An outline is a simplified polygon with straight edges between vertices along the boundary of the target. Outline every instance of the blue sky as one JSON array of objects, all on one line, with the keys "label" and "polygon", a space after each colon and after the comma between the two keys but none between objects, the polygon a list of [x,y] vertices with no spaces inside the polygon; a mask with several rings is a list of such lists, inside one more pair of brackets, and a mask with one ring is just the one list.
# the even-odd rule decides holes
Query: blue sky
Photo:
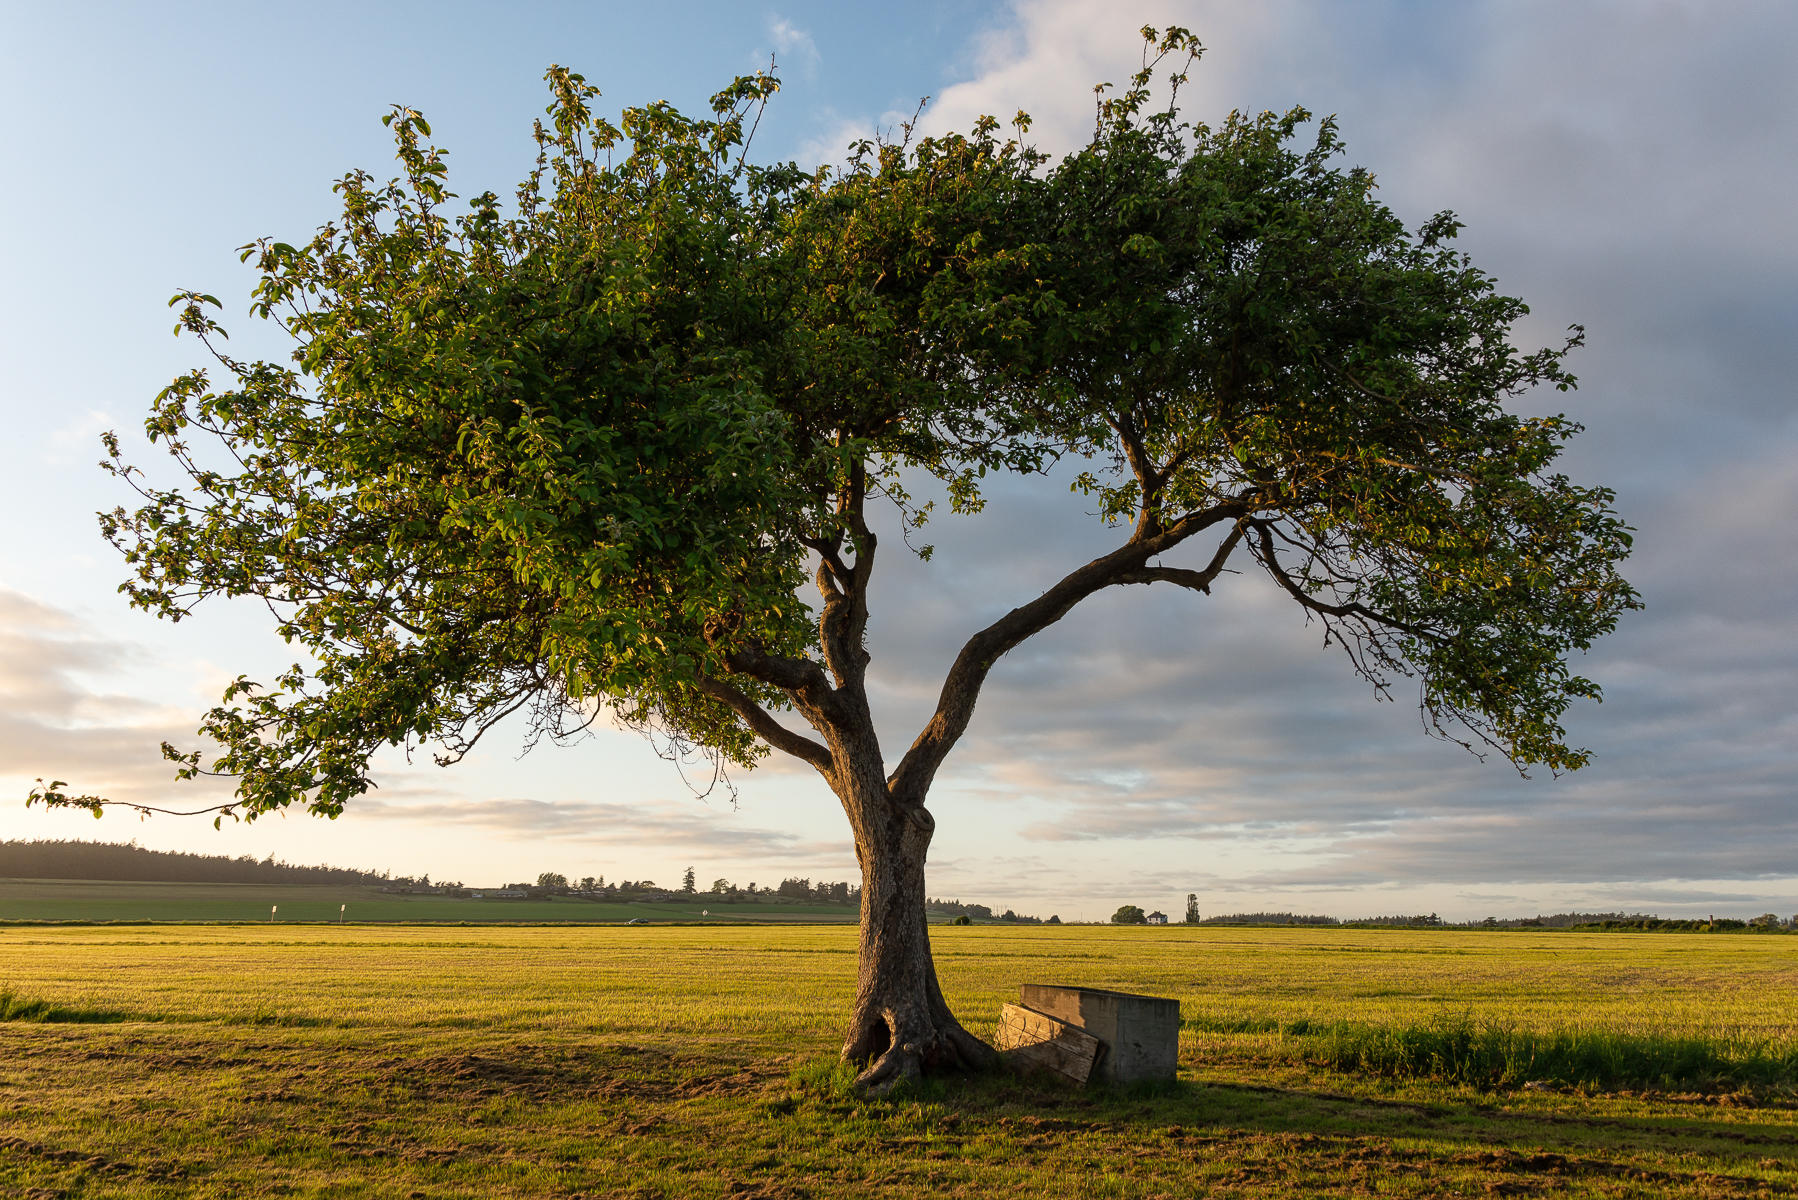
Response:
[{"label": "blue sky", "polygon": [[[663,98],[697,109],[718,85],[778,54],[785,87],[757,136],[761,156],[818,161],[933,95],[932,129],[1028,108],[1045,148],[1070,149],[1090,126],[1091,84],[1130,72],[1141,23],[1190,25],[1209,48],[1186,94],[1191,116],[1300,104],[1339,115],[1351,158],[1378,173],[1384,199],[1410,222],[1452,207],[1474,259],[1535,307],[1521,336],[1543,342],[1574,320],[1590,328],[1578,394],[1538,399],[1589,426],[1566,460],[1575,475],[1612,484],[1640,539],[1630,572],[1650,606],[1581,664],[1609,697],[1570,716],[1595,765],[1572,777],[1531,779],[1423,737],[1407,704],[1377,704],[1280,599],[1248,579],[1199,603],[1137,589],[1097,601],[1005,661],[936,790],[932,892],[1066,916],[1103,916],[1125,900],[1175,912],[1191,890],[1205,909],[1288,908],[1348,914],[1424,909],[1462,917],[1579,907],[1688,913],[1798,911],[1794,834],[1798,468],[1798,237],[1793,224],[1796,9],[1775,3],[1149,3],[1120,20],[1113,5],[1064,3],[744,6],[424,5],[10,5],[0,53],[0,152],[13,169],[0,201],[0,399],[10,435],[0,456],[0,797],[0,837],[100,836],[184,849],[385,867],[483,883],[563,873],[772,882],[784,873],[853,878],[846,823],[810,770],[776,764],[739,778],[740,801],[698,800],[648,746],[621,732],[523,757],[501,737],[454,771],[384,761],[380,790],[337,822],[275,817],[215,833],[209,822],[28,813],[22,797],[40,774],[130,798],[202,805],[217,796],[173,785],[155,746],[185,736],[228,677],[285,663],[253,611],[219,608],[173,628],[128,610],[113,592],[123,570],[96,533],[93,512],[128,500],[94,465],[102,428],[133,436],[153,394],[196,356],[169,334],[168,295],[189,286],[225,297],[236,347],[282,353],[242,316],[249,279],[234,248],[263,233],[296,241],[332,214],[330,181],[354,166],[382,172],[391,154],[379,117],[396,101],[427,112],[460,192],[507,191],[524,171],[551,61],[582,71],[619,106]],[[876,698],[889,745],[909,740],[956,645],[974,628],[1109,542],[1055,479],[999,486],[984,517],[936,525],[932,564],[885,558],[887,593],[875,606]]]}]

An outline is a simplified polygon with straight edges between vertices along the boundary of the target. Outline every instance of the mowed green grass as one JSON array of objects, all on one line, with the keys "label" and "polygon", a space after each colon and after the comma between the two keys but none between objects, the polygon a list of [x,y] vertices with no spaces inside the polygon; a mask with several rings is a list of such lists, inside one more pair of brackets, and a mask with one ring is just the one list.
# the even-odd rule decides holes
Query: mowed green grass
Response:
[{"label": "mowed green grass", "polygon": [[703,897],[664,903],[617,903],[562,896],[537,899],[454,898],[431,895],[385,894],[375,887],[356,885],[267,885],[0,879],[0,921],[309,922],[622,922],[634,919],[670,920],[854,922],[854,907],[796,903],[720,903]]},{"label": "mowed green grass", "polygon": [[[400,928],[394,926],[0,927],[0,1056],[0,1196],[436,1197],[1221,1196],[1766,1196],[1798,1194],[1798,1098],[1790,1072],[1798,1046],[1798,939],[1412,931],[939,927],[931,932],[950,1003],[983,1035],[1023,981],[1087,984],[1177,997],[1183,1008],[1180,1081],[1168,1089],[1084,1092],[1009,1076],[936,1084],[880,1102],[854,1099],[832,1061],[854,982],[855,931],[821,926]],[[1451,1061],[1470,1030],[1537,1053],[1537,1074],[1477,1080]],[[1546,1050],[1597,1046],[1624,1067],[1670,1063],[1659,1082],[1600,1083],[1568,1077],[1584,1060]],[[1693,1044],[1711,1049],[1703,1062],[1668,1055]]]}]

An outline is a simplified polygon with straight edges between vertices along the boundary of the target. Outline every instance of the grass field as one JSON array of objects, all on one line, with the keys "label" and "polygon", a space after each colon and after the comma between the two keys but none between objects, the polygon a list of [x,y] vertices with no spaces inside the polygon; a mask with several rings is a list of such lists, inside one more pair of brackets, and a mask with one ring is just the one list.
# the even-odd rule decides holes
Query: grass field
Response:
[{"label": "grass field", "polygon": [[422,895],[385,894],[375,887],[355,885],[264,885],[0,879],[0,921],[193,921],[268,922],[275,907],[274,923],[347,922],[625,922],[633,919],[666,920],[853,922],[858,917],[855,907],[799,903],[719,903],[700,895],[689,901],[658,903],[613,903],[566,896],[537,899],[480,899]]},{"label": "grass field", "polygon": [[853,983],[854,931],[844,927],[410,928],[354,926],[0,927],[0,1197],[574,1197],[1091,1196],[1785,1196],[1798,1190],[1798,939],[1411,931],[944,927],[932,931],[950,1003],[982,1034],[1025,980],[1096,985],[1178,997],[1183,1015],[1180,1082],[1165,1090],[1080,1092],[1006,1076],[934,1085],[882,1102],[854,1100],[832,1058]]}]

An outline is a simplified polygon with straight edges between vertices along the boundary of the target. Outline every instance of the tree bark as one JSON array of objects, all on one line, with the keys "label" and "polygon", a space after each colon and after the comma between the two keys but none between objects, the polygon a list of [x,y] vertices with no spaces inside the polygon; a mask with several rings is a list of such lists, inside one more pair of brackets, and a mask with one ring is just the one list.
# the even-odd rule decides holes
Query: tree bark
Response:
[{"label": "tree bark", "polygon": [[[932,957],[926,919],[925,862],[935,823],[923,802],[940,765],[967,727],[983,682],[997,660],[1020,642],[1056,622],[1083,599],[1108,586],[1166,581],[1206,592],[1244,536],[1254,497],[1237,495],[1169,523],[1145,517],[1128,543],[1070,573],[1045,592],[972,636],[958,655],[943,685],[935,714],[888,777],[865,691],[867,606],[864,599],[877,541],[860,517],[864,480],[856,474],[841,508],[856,551],[853,567],[841,560],[842,533],[809,542],[821,557],[815,580],[825,602],[818,626],[825,663],[774,656],[752,646],[738,647],[727,657],[728,669],[782,688],[822,742],[791,731],[726,681],[701,680],[702,691],[734,709],[761,738],[813,765],[840,798],[853,830],[863,880],[857,991],[842,1051],[845,1060],[863,1068],[856,1084],[874,1095],[928,1072],[986,1067],[998,1059],[992,1048],[962,1028],[942,996]],[[1233,523],[1205,568],[1195,570],[1148,565],[1150,560],[1215,524]]]},{"label": "tree bark", "polygon": [[852,790],[844,805],[850,809],[862,879],[858,985],[843,1049],[844,1060],[863,1067],[856,1084],[872,1094],[881,1094],[924,1073],[985,1067],[996,1061],[993,1049],[963,1029],[946,1004],[936,977],[926,921],[925,861],[935,822],[923,805],[893,797],[882,779]]},{"label": "tree bark", "polygon": [[[960,652],[943,686],[936,713],[889,778],[886,773],[865,690],[867,590],[878,540],[861,517],[867,479],[857,464],[838,502],[843,528],[807,542],[820,555],[815,582],[825,601],[818,628],[824,664],[766,654],[755,646],[738,646],[727,658],[729,669],[785,689],[795,707],[824,740],[822,744],[792,732],[729,683],[704,679],[701,690],[735,710],[761,738],[813,765],[838,795],[853,830],[862,879],[857,991],[842,1051],[844,1059],[863,1068],[856,1084],[877,1095],[923,1073],[985,1067],[997,1061],[994,1049],[962,1028],[942,996],[931,953],[926,917],[925,862],[935,823],[923,802],[939,766],[967,726],[982,683],[996,661],[1019,642],[1056,622],[1084,598],[1107,586],[1165,580],[1206,591],[1243,535],[1251,497],[1238,496],[1167,523],[1145,516],[1126,545],[1079,568],[1038,597],[974,635]],[[1199,571],[1147,566],[1149,559],[1226,520],[1236,522],[1206,567]],[[853,566],[841,558],[845,535],[855,548]]]}]

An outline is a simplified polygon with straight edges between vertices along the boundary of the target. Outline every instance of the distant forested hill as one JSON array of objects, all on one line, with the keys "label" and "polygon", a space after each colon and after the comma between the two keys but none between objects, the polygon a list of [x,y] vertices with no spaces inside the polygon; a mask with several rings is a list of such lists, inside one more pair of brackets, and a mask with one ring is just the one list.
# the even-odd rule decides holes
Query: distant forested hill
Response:
[{"label": "distant forested hill", "polygon": [[296,866],[270,858],[261,861],[247,855],[236,858],[146,849],[135,844],[52,840],[0,841],[0,878],[78,879],[144,882],[333,884],[388,882],[388,874],[327,866]]}]

